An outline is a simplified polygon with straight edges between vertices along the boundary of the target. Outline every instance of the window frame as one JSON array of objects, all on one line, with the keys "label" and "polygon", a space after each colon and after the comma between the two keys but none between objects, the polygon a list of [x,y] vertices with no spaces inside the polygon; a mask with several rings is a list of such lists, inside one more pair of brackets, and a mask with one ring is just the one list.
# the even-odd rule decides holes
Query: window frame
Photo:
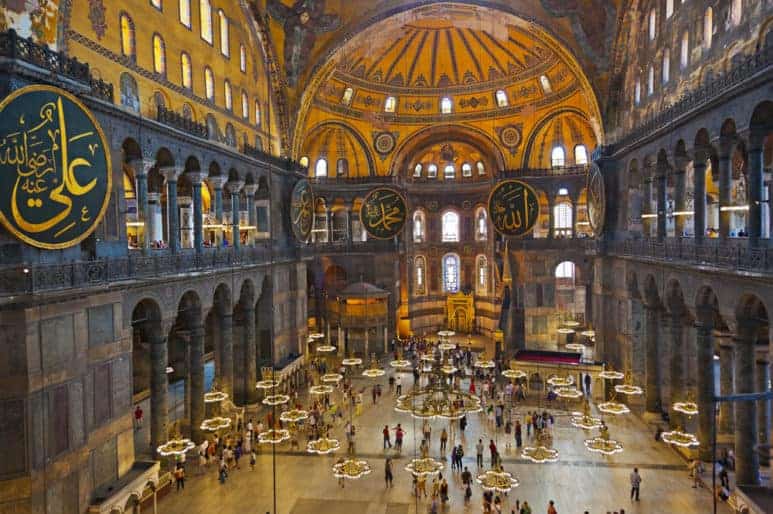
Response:
[{"label": "window frame", "polygon": [[[192,19],[191,4],[191,0],[178,0],[178,19],[179,23],[189,30],[193,29],[192,28]],[[186,5],[187,13],[187,24],[185,19],[183,16],[183,5]]]},{"label": "window frame", "polygon": [[152,37],[152,47],[153,69],[154,73],[163,77],[166,77],[167,72],[166,59],[166,48],[164,39],[159,33],[155,32]]},{"label": "window frame", "polygon": [[205,66],[204,72],[205,90],[205,96],[206,100],[214,103],[216,100],[216,94],[215,79],[213,70],[209,66]]},{"label": "window frame", "polygon": [[446,97],[441,97],[440,102],[440,114],[447,115],[453,113],[453,99],[449,96],[444,96]]},{"label": "window frame", "polygon": [[[560,168],[566,166],[566,152],[562,145],[555,145],[551,150],[551,168]],[[560,157],[557,157],[557,153],[560,153]]]},{"label": "window frame", "polygon": [[[180,55],[180,60],[181,82],[182,87],[191,91],[193,87],[192,62],[190,55],[186,51],[182,51]],[[185,65],[187,61],[187,71]]]},{"label": "window frame", "polygon": [[218,30],[220,41],[219,49],[222,56],[230,60],[230,22],[223,9],[218,9]]},{"label": "window frame", "polygon": [[461,225],[460,227],[461,219],[460,214],[453,210],[446,210],[441,216],[441,243],[456,243],[461,242]]},{"label": "window frame", "polygon": [[[441,261],[442,283],[442,287],[443,293],[456,293],[460,291],[461,287],[461,260],[458,254],[454,253],[448,253],[443,256]],[[453,274],[455,279],[453,282],[452,287],[449,287],[449,275],[447,272],[448,262],[453,260],[454,266]]]},{"label": "window frame", "polygon": [[202,40],[203,40],[211,46],[214,46],[214,33],[212,16],[213,18],[211,0],[199,0],[199,6],[200,36]]},{"label": "window frame", "polygon": [[[119,15],[119,26],[121,50],[122,55],[133,60],[136,60],[136,32],[135,25],[132,18],[123,10]],[[126,20],[129,39],[127,40],[124,39],[124,33],[123,20]],[[128,41],[130,48],[130,53],[126,53],[126,44]]]}]

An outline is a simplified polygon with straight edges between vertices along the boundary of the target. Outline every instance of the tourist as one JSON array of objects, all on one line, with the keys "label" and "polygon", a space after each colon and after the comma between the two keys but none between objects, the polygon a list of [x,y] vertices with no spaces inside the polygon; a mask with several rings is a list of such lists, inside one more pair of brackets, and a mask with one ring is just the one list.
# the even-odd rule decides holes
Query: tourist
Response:
[{"label": "tourist", "polygon": [[729,477],[726,466],[721,466],[721,468],[719,474],[720,482],[723,487],[729,488]]},{"label": "tourist", "polygon": [[390,394],[394,393],[395,379],[394,375],[390,375],[389,380],[388,378],[389,390]]},{"label": "tourist", "polygon": [[184,469],[182,465],[177,465],[174,471],[174,476],[176,484],[176,489],[178,492],[182,489],[184,489],[185,473]]},{"label": "tourist", "polygon": [[396,393],[398,396],[402,394],[402,380],[400,375],[399,374],[396,378]]},{"label": "tourist", "polygon": [[496,465],[497,461],[497,447],[493,440],[491,438],[489,446],[491,462],[491,466],[493,469]]},{"label": "tourist", "polygon": [[456,451],[457,463],[457,470],[460,471],[462,470],[462,465],[464,453],[463,447],[460,443],[457,447]]},{"label": "tourist", "polygon": [[423,422],[422,427],[423,436],[425,440],[426,440],[428,444],[430,441],[431,431],[431,427],[427,419],[426,421],[426,418]]},{"label": "tourist", "polygon": [[522,427],[520,423],[520,420],[516,420],[514,433],[515,431],[515,438],[516,446],[517,448],[521,448],[522,444]]},{"label": "tourist", "polygon": [[372,385],[372,399],[373,405],[376,405],[377,401],[377,388],[375,384],[373,387]]},{"label": "tourist", "polygon": [[250,467],[254,472],[256,461],[256,452],[253,448],[250,452]]},{"label": "tourist", "polygon": [[385,462],[385,481],[387,489],[393,487],[393,482],[392,463],[390,458],[387,458]]},{"label": "tourist", "polygon": [[472,475],[468,468],[465,466],[461,476],[462,482],[462,484],[469,487],[472,483]]},{"label": "tourist", "polygon": [[527,501],[524,501],[522,505],[520,510],[520,514],[532,514],[532,511]]},{"label": "tourist", "polygon": [[390,448],[392,447],[390,437],[390,431],[388,425],[385,425],[382,432],[383,434],[383,449]]},{"label": "tourist", "polygon": [[395,438],[395,448],[399,454],[402,449],[402,445],[404,433],[402,428],[400,424],[398,423],[394,430],[396,431]]},{"label": "tourist", "polygon": [[590,396],[591,390],[591,378],[590,374],[586,373],[584,377],[585,394],[586,396]]},{"label": "tourist", "polygon": [[462,433],[462,437],[464,434],[464,432],[467,425],[467,421],[466,416],[465,414],[459,421],[460,432],[461,431]]},{"label": "tourist", "polygon": [[446,451],[447,442],[448,438],[448,434],[445,428],[443,428],[440,438],[440,455],[444,455]]},{"label": "tourist", "polygon": [[426,484],[426,475],[421,475],[417,478],[416,487],[416,495],[418,499],[422,494],[425,498],[427,497]]},{"label": "tourist", "polygon": [[548,504],[547,513],[548,514],[558,514],[558,513],[554,505],[554,501],[552,500],[550,500]]},{"label": "tourist", "polygon": [[222,486],[225,482],[228,476],[228,467],[224,459],[221,459],[221,461],[219,467],[219,481]]},{"label": "tourist", "polygon": [[426,439],[422,439],[421,443],[420,444],[420,450],[421,458],[425,459],[428,458],[429,454],[429,446]]},{"label": "tourist", "polygon": [[449,499],[448,492],[448,485],[447,481],[444,477],[440,483],[439,491],[440,493],[440,497],[443,505],[445,506]]},{"label": "tourist", "polygon": [[527,434],[527,437],[531,437],[532,417],[531,412],[528,412],[525,418],[525,422]]},{"label": "tourist", "polygon": [[143,411],[140,406],[141,405],[137,404],[134,412],[135,430],[140,430],[142,426],[143,416]]},{"label": "tourist", "polygon": [[477,467],[479,468],[483,467],[483,454],[484,446],[481,439],[480,438],[478,442],[476,445],[476,457]]},{"label": "tourist", "polygon": [[637,468],[634,468],[633,472],[630,474],[631,492],[631,500],[639,501],[640,484],[642,480]]}]

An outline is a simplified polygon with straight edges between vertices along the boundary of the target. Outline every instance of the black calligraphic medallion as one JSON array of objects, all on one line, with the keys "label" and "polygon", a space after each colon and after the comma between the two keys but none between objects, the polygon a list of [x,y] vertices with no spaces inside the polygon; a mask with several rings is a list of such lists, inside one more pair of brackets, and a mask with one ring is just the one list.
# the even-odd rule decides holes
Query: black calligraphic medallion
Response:
[{"label": "black calligraphic medallion", "polygon": [[598,237],[602,234],[604,226],[606,204],[604,179],[600,170],[596,164],[592,163],[589,169],[586,179],[587,207],[588,221],[593,231],[594,236]]},{"label": "black calligraphic medallion", "polygon": [[290,211],[292,229],[295,236],[300,242],[307,242],[312,231],[314,218],[314,196],[312,188],[308,180],[302,178],[295,186],[291,194]]},{"label": "black calligraphic medallion", "polygon": [[526,183],[516,180],[507,180],[497,184],[489,196],[488,205],[489,216],[496,231],[506,237],[521,237],[529,233],[534,227],[537,221],[539,213],[539,205],[537,193]]},{"label": "black calligraphic medallion", "polygon": [[369,235],[377,239],[390,239],[401,232],[407,218],[407,206],[405,200],[399,192],[390,188],[378,188],[369,192],[362,204],[360,210],[360,219]]},{"label": "black calligraphic medallion", "polygon": [[33,246],[46,249],[63,249],[77,244],[93,232],[103,217],[108,204],[111,187],[111,162],[107,142],[101,128],[91,113],[76,97],[65,91],[49,86],[35,85],[16,90],[0,103],[0,223],[17,238]]}]

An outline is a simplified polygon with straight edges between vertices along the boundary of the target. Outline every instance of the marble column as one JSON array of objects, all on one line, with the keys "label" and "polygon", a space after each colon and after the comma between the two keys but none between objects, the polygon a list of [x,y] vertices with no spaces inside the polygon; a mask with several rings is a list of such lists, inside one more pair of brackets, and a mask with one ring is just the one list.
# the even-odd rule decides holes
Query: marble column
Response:
[{"label": "marble column", "polygon": [[547,197],[548,203],[549,227],[548,238],[553,239],[555,238],[555,214],[554,210],[555,204],[555,196],[550,194]]},{"label": "marble column", "polygon": [[167,210],[168,238],[169,248],[172,253],[178,253],[180,246],[179,211],[177,197],[177,188],[178,178],[185,168],[181,167],[164,167],[159,171],[164,175],[167,185]]},{"label": "marble column", "polygon": [[244,382],[245,400],[246,404],[256,404],[258,401],[258,393],[255,386],[257,379],[257,357],[256,320],[254,303],[250,301],[243,309],[243,320],[244,324],[242,332],[243,342],[242,346],[245,372],[242,378]]},{"label": "marble column", "polygon": [[575,239],[576,235],[577,212],[578,200],[578,196],[573,196],[569,199],[571,199],[571,211],[572,215],[571,226],[571,233],[570,237]]},{"label": "marble column", "polygon": [[700,316],[695,325],[697,343],[696,354],[697,376],[697,396],[696,401],[699,410],[698,419],[698,438],[701,444],[699,452],[701,460],[710,461],[712,457],[715,416],[715,408],[713,403],[715,383],[713,354],[714,356],[713,323],[710,311]]},{"label": "marble column", "polygon": [[228,181],[227,187],[231,197],[231,213],[232,219],[231,223],[232,245],[234,249],[238,249],[240,246],[240,230],[239,193],[244,185],[244,181]]},{"label": "marble column", "polygon": [[732,215],[731,211],[722,210],[723,207],[727,207],[731,205],[731,190],[732,186],[731,157],[729,151],[722,151],[719,157],[718,163],[719,173],[718,187],[719,191],[719,237],[724,240],[729,237],[731,219]]},{"label": "marble column", "polygon": [[255,243],[254,237],[257,227],[257,214],[255,206],[255,194],[258,188],[257,184],[249,184],[244,186],[244,189],[246,197],[246,207],[248,215],[248,227],[253,227],[248,230],[247,244],[251,246]]},{"label": "marble column", "polygon": [[676,237],[682,237],[684,234],[686,217],[683,213],[687,210],[686,205],[686,173],[685,169],[686,163],[685,159],[677,157],[675,161],[674,177],[675,181],[674,186],[674,201],[675,199],[674,211],[679,214],[674,216],[674,233]]},{"label": "marble column", "polygon": [[669,319],[670,338],[671,342],[670,363],[670,401],[672,405],[676,402],[685,400],[685,369],[684,360],[685,356],[684,347],[684,335],[683,320],[684,314],[683,310],[677,309],[673,309],[670,314]]},{"label": "marble column", "polygon": [[156,448],[167,441],[167,427],[168,409],[167,405],[168,389],[168,380],[166,370],[168,361],[167,348],[167,341],[160,324],[152,324],[148,331],[148,336],[150,347],[151,368],[150,385],[150,415],[151,419],[150,428],[150,436],[151,450],[155,453]]},{"label": "marble column", "polygon": [[203,223],[202,200],[201,190],[202,186],[203,174],[199,172],[188,172],[187,176],[191,182],[192,186],[193,211],[194,231],[194,247],[197,253],[201,252],[203,248]]},{"label": "marble column", "polygon": [[136,183],[137,220],[144,223],[142,230],[143,236],[143,240],[141,243],[142,248],[146,249],[150,249],[150,242],[148,222],[149,218],[148,185],[148,174],[150,170],[155,164],[155,160],[145,159],[140,159],[132,162],[131,164],[134,170]]},{"label": "marble column", "polygon": [[[652,204],[653,188],[653,180],[650,169],[645,169],[646,178],[643,180],[644,190],[643,194],[644,196],[641,210],[642,214],[650,215],[653,214]],[[642,224],[643,236],[646,238],[650,238],[652,234],[653,217],[647,216],[646,218],[642,218]]]},{"label": "marble column", "polygon": [[227,180],[227,176],[209,176],[207,180],[212,187],[214,192],[214,202],[215,224],[220,227],[215,231],[215,239],[217,247],[222,247],[224,234],[223,226],[224,222],[223,217],[223,187]]},{"label": "marble column", "polygon": [[[733,348],[728,341],[719,345],[720,367],[720,395],[725,396],[734,394],[734,380],[733,376],[734,362]],[[726,434],[732,434],[734,430],[734,405],[729,402],[722,402],[719,406],[719,412],[718,427],[719,433]]]},{"label": "marble column", "polygon": [[[770,443],[771,412],[770,408],[771,400],[761,400],[757,402],[757,441],[759,445],[766,445]],[[756,392],[765,392],[769,390],[770,376],[770,367],[766,361],[756,361]],[[769,465],[770,457],[769,452],[759,452],[760,456],[760,464],[767,466]]]},{"label": "marble column", "polygon": [[659,309],[655,307],[645,304],[644,308],[645,316],[645,338],[646,352],[645,360],[646,370],[646,408],[647,412],[660,414],[661,410],[660,401],[660,383],[658,375],[659,365],[658,358],[658,341]]},{"label": "marble column", "polygon": [[694,224],[694,239],[699,243],[703,241],[706,231],[706,157],[701,155],[696,155],[693,165],[694,172],[693,177],[694,181],[693,185],[694,197],[694,212],[693,216]]},{"label": "marble column", "polygon": [[203,397],[204,393],[204,328],[201,321],[200,312],[191,317],[191,333],[189,351],[190,395],[191,393],[190,404],[191,434],[193,441],[197,444],[203,442],[205,436],[200,428],[201,424],[205,417],[205,406]]},{"label": "marble column", "polygon": [[[757,431],[756,408],[755,402],[743,401],[735,403],[735,428],[736,484],[757,485],[759,482],[759,457],[755,448]],[[755,363],[755,345],[758,333],[758,322],[751,320],[739,320],[736,336],[733,340],[735,364],[735,385],[737,394],[752,393],[755,389],[754,371]]]},{"label": "marble column", "polygon": [[221,372],[222,390],[227,393],[233,398],[234,367],[233,354],[233,317],[229,307],[225,306],[225,312],[218,312],[220,329],[221,354],[222,368]]},{"label": "marble column", "polygon": [[661,241],[666,237],[667,229],[666,231],[667,197],[666,169],[659,166],[656,171],[655,179],[656,181],[656,202],[657,216],[656,235],[658,240]]},{"label": "marble column", "polygon": [[[754,246],[758,245],[762,234],[762,205],[764,182],[763,138],[754,133],[750,139],[750,147],[748,155],[748,194],[749,202],[748,227],[749,245]],[[773,209],[773,205],[769,203],[766,208]]]}]

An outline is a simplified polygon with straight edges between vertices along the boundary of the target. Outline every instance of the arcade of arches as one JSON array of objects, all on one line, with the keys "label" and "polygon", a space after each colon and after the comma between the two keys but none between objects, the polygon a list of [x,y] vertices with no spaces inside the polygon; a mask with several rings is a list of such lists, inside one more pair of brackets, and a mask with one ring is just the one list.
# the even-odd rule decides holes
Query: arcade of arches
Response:
[{"label": "arcade of arches", "polygon": [[[0,13],[0,113],[22,87],[67,93],[79,101],[109,151],[102,169],[67,161],[83,133],[51,144],[66,166],[40,171],[42,156],[16,140],[33,136],[23,117],[0,116],[0,339],[7,349],[0,361],[0,445],[0,514],[109,514],[229,512],[410,514],[450,512],[647,513],[773,513],[771,378],[773,291],[773,5],[765,0],[43,0],[5,3]],[[48,199],[28,198],[30,210],[47,201],[71,206],[87,173],[109,175],[102,212],[87,236],[62,247],[36,243],[40,225],[19,224],[17,191],[39,194],[46,176],[64,176]],[[29,104],[27,116],[45,118],[46,109]],[[90,223],[87,208],[76,223]]]}]

